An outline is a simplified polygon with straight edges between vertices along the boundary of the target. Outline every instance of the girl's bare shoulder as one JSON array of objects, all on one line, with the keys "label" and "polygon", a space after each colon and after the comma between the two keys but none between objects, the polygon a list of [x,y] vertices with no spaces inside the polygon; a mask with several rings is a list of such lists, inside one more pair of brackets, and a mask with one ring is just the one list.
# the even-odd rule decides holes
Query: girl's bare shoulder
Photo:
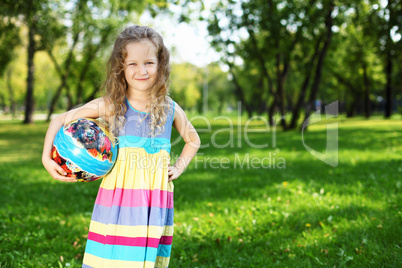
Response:
[{"label": "girl's bare shoulder", "polygon": [[105,99],[102,97],[93,100],[81,106],[75,108],[65,113],[65,123],[68,122],[81,118],[98,118],[100,117],[106,120],[107,120],[108,114],[108,110],[107,105]]},{"label": "girl's bare shoulder", "polygon": [[92,101],[94,106],[97,106],[99,113],[99,117],[101,117],[107,121],[109,121],[109,117],[111,116],[112,105],[114,105],[115,104],[111,103],[109,99],[104,97],[100,97],[100,98],[95,99]]},{"label": "girl's bare shoulder", "polygon": [[175,124],[175,125],[187,122],[188,120],[186,115],[184,111],[181,107],[177,102],[174,102],[174,116],[173,120]]},{"label": "girl's bare shoulder", "polygon": [[108,103],[105,97],[101,97],[94,99],[86,104],[81,108],[87,109],[95,110],[99,117],[104,117],[108,115]]}]

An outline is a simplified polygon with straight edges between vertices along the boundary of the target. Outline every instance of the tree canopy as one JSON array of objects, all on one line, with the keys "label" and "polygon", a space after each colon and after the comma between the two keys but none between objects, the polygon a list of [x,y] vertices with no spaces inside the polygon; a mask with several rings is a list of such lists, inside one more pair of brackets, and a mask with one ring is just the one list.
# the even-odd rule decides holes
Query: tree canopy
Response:
[{"label": "tree canopy", "polygon": [[[211,45],[221,56],[220,61],[203,68],[186,63],[172,63],[172,96],[181,100],[185,108],[203,112],[206,108],[222,113],[227,108],[234,107],[239,100],[250,118],[255,114],[267,116],[271,124],[280,123],[284,129],[296,128],[303,121],[309,120],[310,113],[333,101],[340,100],[340,109],[350,116],[361,114],[368,117],[374,112],[382,111],[387,118],[402,103],[401,63],[401,29],[402,15],[400,0],[379,1],[375,0],[342,1],[328,0],[284,0],[212,1],[208,7],[203,1],[191,0],[126,1],[120,0],[67,1],[53,0],[38,1],[2,0],[0,15],[0,106],[15,111],[18,105],[24,107],[26,124],[30,122],[36,104],[38,109],[48,111],[48,119],[57,109],[68,109],[91,100],[100,94],[99,90],[104,78],[105,62],[116,33],[127,24],[139,22],[139,18],[145,10],[154,16],[171,12],[173,5],[180,14],[179,19],[183,23],[200,20],[208,23],[208,32]],[[21,89],[25,78],[25,95]]]}]

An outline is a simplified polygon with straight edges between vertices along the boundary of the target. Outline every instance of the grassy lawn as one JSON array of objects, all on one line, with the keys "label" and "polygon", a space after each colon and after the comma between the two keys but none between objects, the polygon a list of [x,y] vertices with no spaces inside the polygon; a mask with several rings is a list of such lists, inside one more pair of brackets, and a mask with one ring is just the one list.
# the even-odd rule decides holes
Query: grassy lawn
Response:
[{"label": "grassy lawn", "polygon": [[[200,132],[203,144],[210,147],[200,149],[199,154],[186,171],[175,183],[175,227],[170,267],[397,267],[402,263],[402,124],[400,117],[386,121],[379,117],[366,120],[360,118],[347,120],[342,118],[337,119],[339,126],[339,161],[336,167],[332,167],[312,156],[303,145],[300,131],[264,131],[263,121],[250,121],[249,129],[256,129],[245,136],[235,117],[232,125],[225,119],[214,117],[210,115],[211,130],[205,120],[198,119],[192,122]],[[80,267],[93,206],[100,182],[67,184],[53,180],[41,165],[41,151],[47,124],[40,122],[30,126],[24,126],[14,121],[0,121],[0,203],[0,267]],[[304,135],[304,141],[310,147],[320,152],[325,152],[326,130],[325,124],[315,124]],[[172,147],[172,158],[180,154],[183,143],[179,142]],[[260,145],[267,144],[266,148],[254,148],[251,143]],[[228,128],[233,128],[235,133],[231,136]],[[243,118],[240,126],[244,126],[247,118]],[[172,142],[178,135],[174,132]]]}]

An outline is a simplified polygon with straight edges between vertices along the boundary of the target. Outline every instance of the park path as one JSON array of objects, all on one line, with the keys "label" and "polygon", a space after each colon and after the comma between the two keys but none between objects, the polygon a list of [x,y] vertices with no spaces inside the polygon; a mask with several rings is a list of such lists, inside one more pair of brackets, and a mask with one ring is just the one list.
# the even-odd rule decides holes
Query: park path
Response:
[{"label": "park path", "polygon": [[[17,116],[13,118],[12,115],[9,114],[5,115],[0,113],[0,121],[17,120],[22,120],[24,119],[24,115],[22,114]],[[33,116],[33,120],[36,121],[42,121],[47,119],[47,114],[43,114],[45,113],[41,114],[34,114]],[[53,118],[59,114],[54,114],[50,117]]]}]

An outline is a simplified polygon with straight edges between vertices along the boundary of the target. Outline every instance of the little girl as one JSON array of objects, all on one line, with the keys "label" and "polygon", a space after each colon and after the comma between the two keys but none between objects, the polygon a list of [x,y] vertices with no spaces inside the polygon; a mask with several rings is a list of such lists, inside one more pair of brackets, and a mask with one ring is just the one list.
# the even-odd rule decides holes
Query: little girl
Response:
[{"label": "little girl", "polygon": [[[179,177],[195,155],[200,145],[200,140],[196,131],[189,121],[180,106],[167,96],[169,91],[168,86],[170,73],[169,62],[169,53],[160,34],[148,27],[140,26],[133,26],[125,29],[116,39],[107,67],[107,78],[104,84],[106,91],[105,96],[94,100],[79,108],[71,110],[56,117],[50,123],[45,139],[42,160],[44,166],[53,178],[65,182],[76,182],[75,178],[67,177],[65,172],[51,157],[52,146],[55,135],[62,126],[79,118],[102,118],[107,122],[111,131],[118,139],[119,152],[116,163],[111,172],[103,178],[94,206],[82,267],[131,267],[168,267],[170,258],[173,229],[173,181]],[[174,166],[170,166],[170,142],[172,126],[175,127],[186,143]]]}]

